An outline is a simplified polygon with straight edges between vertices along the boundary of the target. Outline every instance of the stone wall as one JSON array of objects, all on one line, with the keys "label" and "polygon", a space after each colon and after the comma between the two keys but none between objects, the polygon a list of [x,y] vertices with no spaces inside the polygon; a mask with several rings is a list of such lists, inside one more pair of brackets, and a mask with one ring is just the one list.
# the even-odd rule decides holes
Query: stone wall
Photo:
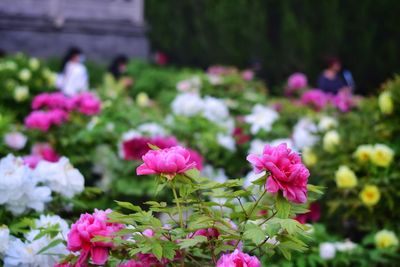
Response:
[{"label": "stone wall", "polygon": [[17,0],[0,0],[0,48],[9,53],[21,51],[40,57],[59,57],[71,46],[78,46],[84,51],[88,58],[101,61],[106,61],[118,54],[122,53],[132,57],[148,58],[149,46],[145,34],[146,28],[143,16],[143,0]]}]

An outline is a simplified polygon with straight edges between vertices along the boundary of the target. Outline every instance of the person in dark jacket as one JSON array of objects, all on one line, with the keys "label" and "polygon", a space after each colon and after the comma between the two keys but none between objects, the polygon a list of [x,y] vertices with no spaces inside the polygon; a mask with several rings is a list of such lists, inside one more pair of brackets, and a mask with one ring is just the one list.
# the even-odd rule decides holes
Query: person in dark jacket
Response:
[{"label": "person in dark jacket", "polygon": [[350,72],[346,70],[344,73],[346,73],[345,78],[342,72],[342,65],[339,59],[335,57],[331,57],[326,60],[326,67],[317,80],[317,84],[318,88],[325,92],[335,94],[344,89],[348,90],[352,90],[354,86],[354,82]]}]

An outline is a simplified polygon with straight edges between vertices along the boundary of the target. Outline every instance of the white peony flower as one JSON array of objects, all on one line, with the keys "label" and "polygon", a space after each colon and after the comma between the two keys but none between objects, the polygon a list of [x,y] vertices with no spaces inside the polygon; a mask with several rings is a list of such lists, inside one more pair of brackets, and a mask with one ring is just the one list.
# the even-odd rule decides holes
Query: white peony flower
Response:
[{"label": "white peony flower", "polygon": [[323,132],[324,132],[331,129],[336,128],[338,125],[338,123],[336,119],[332,117],[327,116],[323,116],[320,120],[318,125],[318,129]]},{"label": "white peony flower", "polygon": [[216,169],[214,168],[210,165],[205,165],[207,166],[204,166],[202,171],[202,175],[213,180],[214,181],[221,183],[227,182],[228,178],[225,173],[225,170],[221,168]]},{"label": "white peony flower", "polygon": [[29,61],[29,66],[32,70],[36,70],[38,69],[40,65],[40,61],[36,58],[31,58]]},{"label": "white peony flower", "polygon": [[57,215],[42,215],[44,214],[40,215],[39,219],[36,219],[35,223],[35,227],[38,229],[41,228],[45,228],[50,226],[57,225],[59,226],[59,229],[63,236],[66,237],[69,231],[69,227],[67,222],[59,216]]},{"label": "white peony flower", "polygon": [[15,238],[9,243],[9,248],[6,250],[4,258],[4,267],[18,267],[22,266],[27,267],[33,267],[54,266],[62,258],[58,255],[67,255],[68,251],[65,246],[65,245],[61,243],[49,249],[44,253],[39,254],[38,252],[48,245],[51,242],[55,239],[63,238],[59,235],[58,235],[53,239],[47,236],[44,236],[38,239],[34,240],[37,235],[39,234],[40,230],[33,230],[26,235],[26,241],[24,242],[19,239]]},{"label": "white peony flower", "polygon": [[258,104],[253,107],[252,112],[250,115],[245,116],[245,122],[251,124],[251,132],[252,134],[256,134],[261,130],[263,130],[267,132],[271,131],[273,123],[279,118],[279,114],[274,109]]},{"label": "white peony flower", "polygon": [[327,260],[332,259],[335,257],[336,253],[336,249],[335,244],[327,242],[326,242],[319,244],[319,253],[321,258]]},{"label": "white peony flower", "polygon": [[214,97],[208,96],[206,96],[203,101],[204,105],[203,116],[210,121],[211,121],[218,124],[224,122],[229,116],[229,110],[227,106],[224,102],[223,100]]},{"label": "white peony flower", "polygon": [[3,255],[6,250],[8,249],[10,238],[10,232],[7,226],[3,225],[4,226],[0,226],[0,255]]},{"label": "white peony flower", "polygon": [[298,121],[294,127],[293,136],[292,136],[294,143],[297,148],[301,150],[305,148],[306,147],[311,147],[315,145],[318,140],[318,136],[314,135],[317,131],[317,127],[311,120],[307,118],[303,118]]},{"label": "white peony flower", "polygon": [[265,146],[266,144],[267,146],[268,142],[263,141],[259,139],[255,139],[251,141],[250,146],[248,153],[251,154],[255,154],[259,155],[262,154]]},{"label": "white peony flower", "polygon": [[67,158],[63,157],[57,162],[55,163],[52,162],[42,161],[41,160],[34,170],[34,174],[35,178],[49,186],[53,191],[57,192],[66,197],[70,198],[84,190],[84,178],[82,174],[77,169],[72,166]]},{"label": "white peony flower", "polygon": [[204,108],[204,103],[203,101],[198,94],[192,93],[185,93],[178,95],[173,101],[171,106],[174,114],[177,115],[185,116],[190,117],[197,115],[198,115],[203,112]]},{"label": "white peony flower", "polygon": [[7,146],[16,150],[19,150],[25,147],[27,141],[27,137],[23,134],[20,132],[11,132],[4,135],[4,141]]},{"label": "white peony flower", "polygon": [[218,133],[217,137],[217,141],[219,145],[223,147],[232,152],[236,150],[235,141],[235,140],[231,135],[221,134],[223,133]]},{"label": "white peony flower", "polygon": [[343,252],[350,251],[356,248],[357,246],[357,244],[352,242],[352,241],[347,239],[343,242],[337,242],[336,241],[335,246],[337,250],[338,251]]},{"label": "white peony flower", "polygon": [[166,134],[166,132],[164,128],[158,124],[156,123],[145,123],[138,126],[137,130],[142,133],[146,134],[153,137],[156,136],[165,136]]}]

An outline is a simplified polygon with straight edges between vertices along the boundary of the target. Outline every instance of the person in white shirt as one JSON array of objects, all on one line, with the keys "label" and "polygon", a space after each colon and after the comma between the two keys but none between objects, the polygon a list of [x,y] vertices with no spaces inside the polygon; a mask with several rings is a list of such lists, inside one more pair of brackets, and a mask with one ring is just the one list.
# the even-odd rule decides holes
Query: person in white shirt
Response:
[{"label": "person in white shirt", "polygon": [[56,83],[56,87],[63,92],[66,96],[73,96],[83,91],[87,91],[89,87],[88,82],[88,75],[87,70],[84,64],[84,56],[80,49],[74,47],[69,49],[63,60],[61,68],[61,72],[57,76]]}]

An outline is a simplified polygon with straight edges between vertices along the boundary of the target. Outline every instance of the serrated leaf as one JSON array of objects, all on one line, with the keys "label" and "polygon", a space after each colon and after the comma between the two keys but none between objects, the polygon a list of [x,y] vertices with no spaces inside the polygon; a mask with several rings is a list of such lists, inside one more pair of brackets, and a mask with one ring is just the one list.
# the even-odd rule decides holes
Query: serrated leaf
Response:
[{"label": "serrated leaf", "polygon": [[208,240],[207,237],[203,236],[195,236],[195,237],[187,239],[183,239],[179,244],[179,246],[182,250],[183,249],[196,246],[197,244],[205,242]]},{"label": "serrated leaf", "polygon": [[319,194],[323,194],[323,191],[321,191],[325,188],[321,186],[311,185],[313,184],[308,184],[307,186],[307,190],[311,192],[313,192]]},{"label": "serrated leaf", "polygon": [[252,184],[262,186],[266,184],[266,180],[267,176],[265,175],[251,182]]},{"label": "serrated leaf", "polygon": [[153,243],[152,246],[152,250],[151,248],[152,253],[156,256],[158,260],[161,260],[162,256],[163,249],[162,246],[158,243]]},{"label": "serrated leaf", "polygon": [[133,205],[132,203],[128,202],[114,201],[116,202],[118,206],[131,210],[138,212],[142,211],[142,209],[138,206]]},{"label": "serrated leaf", "polygon": [[62,239],[54,239],[56,240],[52,240],[48,245],[44,247],[38,252],[37,251],[37,255],[38,255],[48,250],[53,247],[57,246],[57,245],[62,243],[65,241]]},{"label": "serrated leaf", "polygon": [[285,248],[280,246],[278,246],[278,248],[283,255],[287,260],[291,261],[291,252]]},{"label": "serrated leaf", "polygon": [[253,242],[257,245],[261,243],[265,240],[266,236],[264,232],[258,225],[251,223],[250,223],[246,225],[246,229],[244,233],[244,238],[245,238],[252,241]]},{"label": "serrated leaf", "polygon": [[291,206],[290,202],[280,194],[279,195],[278,193],[277,198],[275,205],[277,213],[276,215],[278,218],[282,218],[285,219],[289,217]]}]

